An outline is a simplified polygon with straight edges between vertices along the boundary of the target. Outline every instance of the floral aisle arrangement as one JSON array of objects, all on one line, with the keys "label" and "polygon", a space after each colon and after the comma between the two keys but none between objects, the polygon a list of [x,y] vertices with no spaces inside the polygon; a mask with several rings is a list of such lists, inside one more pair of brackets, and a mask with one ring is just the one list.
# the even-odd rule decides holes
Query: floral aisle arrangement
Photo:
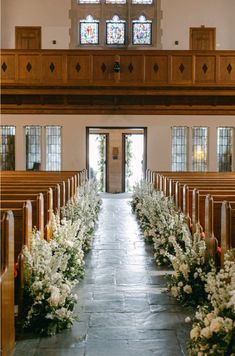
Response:
[{"label": "floral aisle arrangement", "polygon": [[[157,264],[165,264],[166,262],[172,265],[174,271],[172,275],[168,276],[168,289],[175,298],[180,302],[187,305],[199,305],[190,335],[191,340],[189,347],[189,352],[190,356],[216,355],[217,356],[235,356],[235,250],[229,251],[226,257],[225,267],[218,272],[212,262],[208,259],[204,237],[201,232],[200,226],[196,226],[196,231],[192,237],[188,227],[187,222],[184,215],[176,211],[170,199],[163,196],[161,193],[150,190],[147,183],[142,183],[137,187],[133,196],[132,207],[138,218],[140,225],[144,232],[145,238],[146,239],[154,242],[155,255]],[[188,323],[191,318],[186,318]]]},{"label": "floral aisle arrangement", "polygon": [[75,201],[68,203],[65,208],[62,209],[62,213],[65,219],[73,221],[79,221],[81,227],[79,230],[79,238],[82,242],[82,247],[84,251],[88,251],[91,247],[92,239],[92,235],[94,231],[95,225],[96,220],[97,220],[101,205],[101,199],[97,193],[97,184],[93,181],[88,181],[87,183],[79,188]]},{"label": "floral aisle arrangement", "polygon": [[174,248],[174,254],[167,253],[167,256],[171,262],[174,270],[173,274],[168,276],[168,289],[175,298],[181,303],[191,305],[202,305],[205,301],[207,294],[205,288],[205,281],[207,273],[211,270],[213,263],[206,257],[206,245],[204,240],[201,236],[200,227],[198,225],[196,231],[192,237],[185,234],[183,236],[184,248],[181,247],[174,236],[170,237],[170,241]]},{"label": "floral aisle arrangement", "polygon": [[190,335],[191,340],[189,349],[189,353],[191,356],[214,355],[235,356],[235,249],[228,252],[225,258],[225,262],[224,269],[221,269],[217,274],[215,268],[206,276],[206,286],[205,288],[208,295],[207,300],[207,305],[199,308],[196,314],[195,320]]},{"label": "floral aisle arrangement", "polygon": [[36,332],[48,335],[52,335],[65,328],[70,327],[77,318],[73,314],[73,310],[78,297],[71,292],[74,286],[84,274],[84,253],[91,244],[92,235],[101,205],[101,199],[98,197],[96,187],[93,183],[88,182],[80,188],[77,196],[74,202],[70,202],[63,210],[63,217],[61,220],[59,214],[53,215],[52,224],[52,239],[48,241],[41,239],[39,232],[34,232],[30,251],[26,246],[23,251],[25,264],[25,276],[24,297],[26,317],[25,326],[30,327]]},{"label": "floral aisle arrangement", "polygon": [[53,244],[40,238],[39,234],[35,233],[32,241],[31,252],[28,248],[24,247],[25,269],[24,304],[28,306],[25,327],[33,327],[33,330],[42,334],[52,335],[63,329],[71,326],[76,317],[73,316],[73,310],[76,300],[76,295],[72,295],[72,283],[65,276],[65,272],[67,268],[69,259],[69,255],[63,252],[58,245],[55,253]]},{"label": "floral aisle arrangement", "polygon": [[145,241],[150,241],[154,243],[155,256],[157,265],[170,264],[170,262],[167,253],[173,254],[174,252],[173,246],[169,239],[172,235],[176,237],[178,243],[184,245],[183,239],[183,235],[190,236],[190,232],[184,214],[177,212],[173,203],[172,199],[164,196],[162,192],[155,192],[151,183],[146,182],[142,182],[136,187],[131,205],[133,210],[136,214],[140,224],[141,228],[144,232]]}]

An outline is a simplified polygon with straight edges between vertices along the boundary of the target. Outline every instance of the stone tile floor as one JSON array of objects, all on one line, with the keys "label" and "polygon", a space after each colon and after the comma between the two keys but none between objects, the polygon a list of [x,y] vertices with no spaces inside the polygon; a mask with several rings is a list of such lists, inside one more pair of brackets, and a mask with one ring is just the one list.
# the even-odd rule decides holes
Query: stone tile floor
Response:
[{"label": "stone tile floor", "polygon": [[152,355],[171,356],[186,355],[186,344],[189,337],[189,326],[185,324],[184,319],[189,313],[178,305],[173,298],[163,292],[165,285],[164,276],[167,270],[156,266],[153,256],[152,247],[145,244],[137,223],[131,212],[128,195],[107,195],[103,195],[103,206],[101,212],[92,250],[86,257],[86,275],[76,289],[79,298],[75,312],[79,314],[80,320],[74,324],[72,328],[52,337],[39,337],[24,335],[17,341],[14,356],[26,355],[61,356],[148,356]]}]

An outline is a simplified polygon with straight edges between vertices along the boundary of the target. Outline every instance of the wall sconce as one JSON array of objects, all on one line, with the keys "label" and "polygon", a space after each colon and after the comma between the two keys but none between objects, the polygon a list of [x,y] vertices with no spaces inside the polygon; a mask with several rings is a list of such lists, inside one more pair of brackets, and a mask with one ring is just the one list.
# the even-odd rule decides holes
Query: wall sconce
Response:
[{"label": "wall sconce", "polygon": [[117,147],[113,147],[112,150],[112,158],[113,160],[117,160],[118,158],[119,152],[119,148]]},{"label": "wall sconce", "polygon": [[113,69],[115,73],[119,73],[121,68],[120,67],[120,63],[117,61],[115,61],[114,64]]}]

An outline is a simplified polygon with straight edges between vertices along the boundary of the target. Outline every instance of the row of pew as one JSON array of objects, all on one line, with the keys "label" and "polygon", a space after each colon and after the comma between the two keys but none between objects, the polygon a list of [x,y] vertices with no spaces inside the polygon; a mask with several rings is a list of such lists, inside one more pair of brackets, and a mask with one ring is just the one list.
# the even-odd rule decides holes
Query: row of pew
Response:
[{"label": "row of pew", "polygon": [[15,317],[16,311],[19,318],[21,317],[21,313],[23,293],[23,273],[22,250],[24,245],[30,247],[33,229],[36,228],[40,233],[40,237],[50,240],[52,233],[52,212],[56,213],[61,207],[65,206],[68,201],[73,201],[79,186],[87,180],[87,172],[84,170],[79,172],[69,171],[58,172],[8,171],[1,172],[1,193],[0,202],[1,224],[1,265],[0,286],[1,308],[1,355],[6,356],[11,355],[15,342]]},{"label": "row of pew", "polygon": [[194,233],[196,224],[200,224],[201,228],[204,233],[209,253],[215,257],[219,247],[221,254],[219,263],[223,264],[225,252],[235,246],[235,172],[158,172],[147,170],[147,180],[153,183],[156,190],[163,192],[165,196],[169,196],[173,198],[175,204],[178,210],[183,212],[188,219],[189,225]]}]

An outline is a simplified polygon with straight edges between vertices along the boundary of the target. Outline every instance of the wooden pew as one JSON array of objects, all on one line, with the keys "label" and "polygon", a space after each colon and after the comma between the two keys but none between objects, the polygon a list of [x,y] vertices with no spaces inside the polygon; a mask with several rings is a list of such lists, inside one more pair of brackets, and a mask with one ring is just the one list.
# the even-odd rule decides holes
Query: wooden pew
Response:
[{"label": "wooden pew", "polygon": [[235,207],[232,208],[231,204],[227,201],[223,201],[221,208],[221,263],[223,267],[224,261],[224,256],[226,252],[232,248],[235,248]]},{"label": "wooden pew", "polygon": [[0,281],[1,313],[1,356],[7,356],[11,355],[15,344],[15,332],[14,309],[14,219],[12,211],[6,211],[1,217],[1,276]]},{"label": "wooden pew", "polygon": [[[35,200],[31,200],[32,208],[32,226],[37,228],[37,229],[40,233],[40,237],[44,238],[44,200],[43,195],[44,194],[40,193],[36,195],[36,199]],[[23,205],[25,201],[25,199],[21,200],[1,200],[1,207],[5,209],[17,208],[21,208]]]},{"label": "wooden pew", "polygon": [[[14,229],[15,233],[14,238],[14,257],[16,263],[19,255],[20,255],[23,245],[31,246],[32,232],[32,207],[31,202],[32,201],[28,200],[23,203],[21,208],[15,208],[14,205],[11,209],[14,215]],[[7,208],[5,209],[1,207],[0,210],[1,213],[5,213],[5,212],[10,209]]]}]

